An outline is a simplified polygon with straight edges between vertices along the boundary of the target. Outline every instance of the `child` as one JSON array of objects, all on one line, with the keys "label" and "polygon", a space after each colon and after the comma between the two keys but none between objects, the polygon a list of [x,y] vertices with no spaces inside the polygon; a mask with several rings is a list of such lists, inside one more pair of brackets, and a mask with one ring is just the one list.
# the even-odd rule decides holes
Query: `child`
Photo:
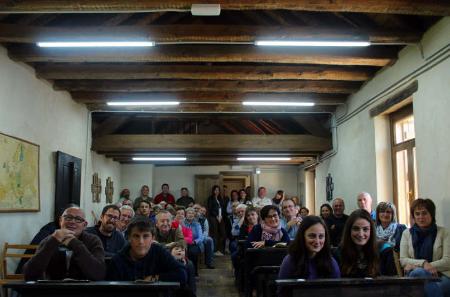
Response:
[{"label": "child", "polygon": [[178,242],[176,242],[172,244],[170,248],[170,252],[175,259],[185,265],[187,274],[187,283],[189,288],[194,297],[195,296],[196,292],[196,290],[195,269],[193,263],[187,259],[186,255],[186,251],[184,245]]}]

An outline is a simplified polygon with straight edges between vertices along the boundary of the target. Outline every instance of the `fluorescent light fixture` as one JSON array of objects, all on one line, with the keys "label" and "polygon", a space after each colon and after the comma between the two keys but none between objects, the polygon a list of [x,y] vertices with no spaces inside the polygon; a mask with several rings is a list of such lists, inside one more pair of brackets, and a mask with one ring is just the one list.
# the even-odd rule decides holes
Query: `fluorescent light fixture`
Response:
[{"label": "fluorescent light fixture", "polygon": [[274,40],[262,40],[258,41],[255,41],[255,45],[260,46],[295,46],[302,47],[300,46],[307,47],[361,47],[370,46],[370,42],[366,41],[286,41],[278,40],[280,41]]},{"label": "fluorescent light fixture", "polygon": [[97,47],[150,47],[155,46],[155,42],[151,41],[103,41],[105,42],[97,41],[79,41],[81,42],[73,41],[67,42],[38,42],[37,45],[41,47],[49,48],[47,47],[57,48],[76,47],[74,48]]},{"label": "fluorescent light fixture", "polygon": [[179,105],[179,101],[138,101],[134,102],[130,101],[131,102],[123,101],[117,101],[115,102],[107,102],[108,107],[109,106],[172,106]]},{"label": "fluorescent light fixture", "polygon": [[246,106],[307,106],[307,107],[316,105],[312,102],[284,102],[278,101],[280,102],[274,101],[245,101],[241,103]]},{"label": "fluorescent light fixture", "polygon": [[185,161],[188,159],[185,157],[133,157],[132,160],[135,161]]},{"label": "fluorescent light fixture", "polygon": [[289,157],[238,157],[237,160],[240,161],[289,161],[292,159]]},{"label": "fluorescent light fixture", "polygon": [[220,4],[192,4],[191,7],[191,14],[194,16],[219,16],[221,11],[221,8]]}]

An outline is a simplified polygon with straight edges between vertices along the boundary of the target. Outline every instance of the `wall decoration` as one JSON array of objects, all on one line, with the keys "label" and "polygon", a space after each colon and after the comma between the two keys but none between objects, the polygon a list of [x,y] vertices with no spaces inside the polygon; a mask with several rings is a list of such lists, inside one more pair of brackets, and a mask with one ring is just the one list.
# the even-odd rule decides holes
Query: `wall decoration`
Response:
[{"label": "wall decoration", "polygon": [[333,195],[334,185],[332,177],[330,172],[326,178],[326,200],[330,202],[331,201],[333,200]]},{"label": "wall decoration", "polygon": [[109,204],[113,203],[113,198],[114,190],[113,183],[111,179],[111,177],[108,177],[106,181],[105,192],[106,198],[106,202]]},{"label": "wall decoration", "polygon": [[36,212],[40,210],[39,173],[39,145],[11,136],[0,133],[0,212]]},{"label": "wall decoration", "polygon": [[101,178],[98,177],[98,173],[94,173],[91,187],[92,199],[93,203],[100,203],[101,199],[101,188],[102,190],[101,182]]}]

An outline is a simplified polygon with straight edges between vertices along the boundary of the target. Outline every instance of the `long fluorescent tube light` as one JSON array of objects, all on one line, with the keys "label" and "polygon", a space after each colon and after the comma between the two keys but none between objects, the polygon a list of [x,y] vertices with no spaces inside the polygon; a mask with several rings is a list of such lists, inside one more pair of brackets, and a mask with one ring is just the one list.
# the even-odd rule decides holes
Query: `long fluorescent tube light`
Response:
[{"label": "long fluorescent tube light", "polygon": [[261,40],[259,41],[255,41],[255,45],[260,46],[296,46],[301,47],[299,46],[308,47],[361,47],[370,46],[370,42],[366,41],[285,41],[269,40],[265,41]]},{"label": "long fluorescent tube light", "polygon": [[246,106],[314,106],[315,104],[316,103],[310,102],[285,102],[267,101],[245,101],[241,103]]},{"label": "long fluorescent tube light", "polygon": [[240,161],[289,161],[292,159],[288,157],[238,157],[237,160]]},{"label": "long fluorescent tube light", "polygon": [[58,48],[65,47],[73,47],[77,48],[84,47],[150,47],[155,46],[155,42],[151,41],[110,41],[112,42],[107,41],[103,42],[95,41],[82,41],[80,42],[72,41],[70,42],[39,42],[36,44],[40,47],[54,47]]},{"label": "long fluorescent tube light", "polygon": [[133,157],[132,160],[135,161],[185,161],[188,159],[185,157]]},{"label": "long fluorescent tube light", "polygon": [[139,101],[135,102],[129,101],[131,102],[123,101],[117,101],[115,102],[107,102],[108,107],[109,106],[170,106],[179,105],[179,101]]}]

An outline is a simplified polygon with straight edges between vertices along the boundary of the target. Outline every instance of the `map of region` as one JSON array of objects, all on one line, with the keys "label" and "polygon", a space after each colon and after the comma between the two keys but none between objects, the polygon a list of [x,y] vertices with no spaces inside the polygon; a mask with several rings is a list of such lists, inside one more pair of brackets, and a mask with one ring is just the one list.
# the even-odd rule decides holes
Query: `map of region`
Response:
[{"label": "map of region", "polygon": [[0,134],[0,211],[39,211],[39,146],[2,134]]}]

